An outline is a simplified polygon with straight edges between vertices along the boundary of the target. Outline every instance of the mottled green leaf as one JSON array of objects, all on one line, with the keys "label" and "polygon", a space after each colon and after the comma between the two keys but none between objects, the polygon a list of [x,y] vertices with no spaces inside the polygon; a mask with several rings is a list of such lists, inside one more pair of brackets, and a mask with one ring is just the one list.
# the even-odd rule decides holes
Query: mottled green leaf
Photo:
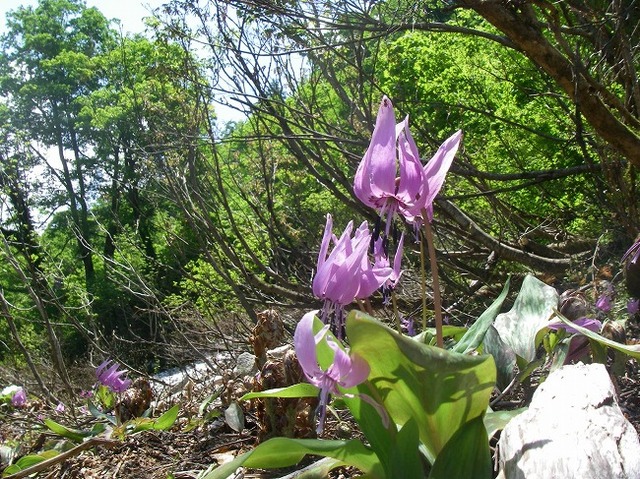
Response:
[{"label": "mottled green leaf", "polygon": [[488,405],[490,395],[495,385],[496,371],[493,359],[490,355],[465,355],[426,345],[398,333],[363,313],[355,311],[349,314],[347,321],[347,334],[353,351],[366,359],[371,368],[368,384],[373,388],[372,397],[382,402],[394,422],[401,426],[413,418],[418,426],[420,439],[426,448],[431,463],[458,428],[475,417],[483,415]]}]

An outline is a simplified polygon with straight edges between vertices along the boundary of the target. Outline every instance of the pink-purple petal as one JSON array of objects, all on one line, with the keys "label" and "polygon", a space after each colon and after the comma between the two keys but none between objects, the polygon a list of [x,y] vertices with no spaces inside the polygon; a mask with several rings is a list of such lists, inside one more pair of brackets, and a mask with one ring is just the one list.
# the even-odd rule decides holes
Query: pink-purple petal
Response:
[{"label": "pink-purple petal", "polygon": [[349,355],[349,368],[347,372],[341,375],[339,382],[340,386],[348,389],[356,386],[367,380],[371,369],[365,359],[354,353]]},{"label": "pink-purple petal", "polygon": [[[427,184],[425,191],[425,198],[424,207],[427,211],[428,218],[422,220],[432,221],[433,217],[433,202],[443,186],[447,173],[454,159],[462,139],[462,130],[459,130],[450,137],[441,145],[436,153],[429,162],[425,165],[424,170],[425,177]],[[412,212],[416,216],[421,213],[414,209]]]},{"label": "pink-purple petal", "polygon": [[[585,317],[575,320],[573,323],[594,332],[598,332],[601,328],[602,324],[599,320]],[[576,329],[562,322],[556,323],[548,323],[547,328],[557,331],[557,330],[562,329],[566,330],[569,334],[577,334],[578,332]]]},{"label": "pink-purple petal", "polygon": [[373,195],[378,196],[393,194],[395,189],[396,167],[396,139],[395,130],[396,126],[393,106],[390,100],[385,96],[382,100],[379,109],[375,127],[369,147],[365,155],[369,155],[370,169],[371,190]]},{"label": "pink-purple petal", "polygon": [[399,171],[400,175],[397,187],[396,198],[399,204],[399,209],[401,213],[405,210],[416,208],[421,208],[424,201],[424,171],[417,152],[417,148],[409,131],[407,117],[401,125],[403,125],[398,138],[399,152]]},{"label": "pink-purple petal", "polygon": [[318,365],[316,349],[316,340],[313,331],[314,318],[319,311],[315,310],[305,314],[299,322],[294,333],[294,346],[298,361],[305,375],[311,384],[319,386],[319,379],[323,372]]},{"label": "pink-purple petal", "polygon": [[326,222],[320,249],[318,256],[318,261],[317,266],[319,267],[325,262],[332,235],[332,227],[333,223],[331,214],[326,214]]}]

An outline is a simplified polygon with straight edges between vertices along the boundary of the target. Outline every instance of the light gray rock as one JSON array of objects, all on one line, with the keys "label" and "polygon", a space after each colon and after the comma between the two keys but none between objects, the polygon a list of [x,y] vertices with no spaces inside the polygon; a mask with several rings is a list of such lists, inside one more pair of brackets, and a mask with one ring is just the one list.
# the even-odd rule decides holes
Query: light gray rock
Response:
[{"label": "light gray rock", "polygon": [[578,364],[563,367],[549,375],[546,381],[540,385],[534,395],[529,409],[509,422],[503,431],[499,440],[500,470],[499,478],[508,479],[631,479],[640,478],[640,442],[633,426],[623,415],[617,402],[615,389],[603,364]]}]

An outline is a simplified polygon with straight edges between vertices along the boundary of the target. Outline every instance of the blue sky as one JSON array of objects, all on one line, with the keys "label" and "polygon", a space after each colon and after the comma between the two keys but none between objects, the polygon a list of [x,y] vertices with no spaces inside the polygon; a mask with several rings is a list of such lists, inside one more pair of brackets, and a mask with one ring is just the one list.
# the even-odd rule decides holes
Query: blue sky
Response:
[{"label": "blue sky", "polygon": [[[124,33],[142,33],[144,30],[143,17],[151,15],[151,10],[163,4],[167,0],[85,0],[88,7],[96,7],[109,19],[116,18],[120,20]],[[37,6],[38,0],[0,0],[0,32],[5,33],[5,21],[7,12],[15,9],[20,6]]]}]

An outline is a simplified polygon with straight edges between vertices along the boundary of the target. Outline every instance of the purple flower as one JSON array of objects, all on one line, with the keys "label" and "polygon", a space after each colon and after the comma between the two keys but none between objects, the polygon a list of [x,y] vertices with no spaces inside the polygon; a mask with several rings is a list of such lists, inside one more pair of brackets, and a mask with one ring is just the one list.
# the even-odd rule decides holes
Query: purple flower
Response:
[{"label": "purple flower", "polygon": [[[401,263],[403,251],[404,233],[403,233],[400,238],[394,258],[393,266],[389,275],[385,282],[382,284],[383,296],[386,301],[390,292],[395,288],[399,281],[402,274]],[[374,266],[380,270],[387,270],[390,266],[389,257],[385,251],[383,238],[379,237],[374,244]]]},{"label": "purple flower", "polygon": [[408,117],[396,126],[393,104],[385,95],[381,102],[370,144],[356,172],[354,180],[354,193],[364,204],[378,210],[382,216],[388,214],[387,230],[396,211],[406,217],[410,209],[420,210],[424,204],[425,179],[417,148],[408,128]]},{"label": "purple flower", "polygon": [[[401,265],[401,261],[403,252],[404,232],[400,238],[394,258],[393,267],[390,274],[385,283],[386,286],[396,286],[402,274]],[[389,256],[385,253],[383,245],[384,241],[381,237],[374,243],[374,252],[375,266],[382,270],[390,267]]]},{"label": "purple flower", "polygon": [[[551,323],[546,326],[550,329],[557,331],[560,329],[564,329],[568,333],[577,335],[571,338],[568,352],[565,361],[566,364],[579,359],[587,353],[589,343],[587,338],[579,334],[577,330],[564,323]],[[572,321],[577,325],[595,332],[601,331],[602,323],[598,320],[585,317]]]},{"label": "purple flower", "polygon": [[19,388],[14,394],[11,399],[11,406],[20,408],[26,405],[27,399],[26,393],[24,389],[23,388]]},{"label": "purple flower", "polygon": [[101,384],[110,388],[113,392],[120,393],[126,390],[131,384],[131,380],[121,377],[126,374],[125,370],[118,371],[119,364],[108,359],[101,364],[100,364],[96,370],[96,375],[98,380]]},{"label": "purple flower", "polygon": [[396,125],[392,102],[385,95],[381,102],[370,144],[356,172],[354,180],[354,193],[364,204],[378,210],[381,216],[387,215],[386,235],[388,235],[392,217],[396,212],[404,216],[407,221],[417,223],[421,221],[422,211],[426,209],[429,222],[433,218],[433,201],[440,190],[462,139],[462,131],[458,131],[442,144],[432,159],[423,167],[421,163],[417,147],[408,127],[408,117]]},{"label": "purple flower", "polygon": [[63,413],[65,410],[65,405],[61,402],[56,406],[55,411],[59,413]]},{"label": "purple flower", "polygon": [[416,334],[415,325],[415,321],[411,318],[402,318],[401,321],[401,325],[404,330],[406,330],[406,334],[409,336],[415,336]]},{"label": "purple flower", "polygon": [[631,246],[622,257],[621,262],[624,262],[627,258],[632,257],[627,264],[636,265],[640,259],[640,239],[635,242]]},{"label": "purple flower", "polygon": [[628,301],[627,307],[628,313],[633,316],[634,315],[640,311],[640,299],[632,299]]},{"label": "purple flower", "polygon": [[[317,428],[317,433],[321,434],[323,429],[329,395],[351,397],[355,396],[344,392],[340,389],[350,389],[365,381],[369,375],[370,369],[368,363],[358,355],[346,352],[331,334],[328,325],[323,326],[315,335],[313,331],[315,317],[318,311],[311,311],[303,316],[296,328],[294,335],[294,344],[299,363],[306,377],[310,383],[320,389],[320,399],[318,409],[319,422]],[[326,369],[321,368],[318,362],[316,347],[323,341],[333,352],[333,360]],[[384,422],[389,422],[386,413],[373,399],[361,393],[360,398],[372,404],[380,413]]]},{"label": "purple flower", "polygon": [[[603,324],[598,320],[584,317],[578,319],[573,322],[577,325],[595,332],[599,331]],[[550,323],[546,326],[550,329],[557,331],[561,329],[567,330],[566,331],[571,334],[576,334],[579,332],[570,326],[564,323],[560,322],[561,323]]]},{"label": "purple flower", "polygon": [[[335,313],[335,326],[334,331],[340,336],[343,320],[343,309],[357,298],[363,299],[368,297],[385,283],[393,272],[391,268],[372,265],[368,256],[368,250],[371,240],[371,236],[366,221],[362,223],[352,237],[353,222],[349,223],[339,239],[332,232],[332,217],[328,214],[317,263],[317,270],[313,280],[312,288],[315,296],[325,301],[322,313],[322,319],[326,324],[331,312]],[[328,253],[332,242],[334,248]]]},{"label": "purple flower", "polygon": [[612,307],[611,301],[610,294],[606,293],[602,293],[596,301],[595,305],[597,309],[601,310],[602,312],[607,313],[611,311]]},{"label": "purple flower", "polygon": [[415,217],[413,223],[419,223],[425,219],[422,216],[422,210],[426,209],[427,215],[427,219],[430,223],[433,218],[433,202],[440,191],[444,183],[446,175],[450,168],[458,149],[462,139],[462,130],[459,130],[443,142],[435,154],[431,159],[424,167],[424,175],[426,183],[424,202],[420,208],[414,207],[409,210],[408,214]]},{"label": "purple flower", "polygon": [[81,390],[79,394],[79,397],[82,398],[89,398],[93,397],[93,391],[87,390]]}]

